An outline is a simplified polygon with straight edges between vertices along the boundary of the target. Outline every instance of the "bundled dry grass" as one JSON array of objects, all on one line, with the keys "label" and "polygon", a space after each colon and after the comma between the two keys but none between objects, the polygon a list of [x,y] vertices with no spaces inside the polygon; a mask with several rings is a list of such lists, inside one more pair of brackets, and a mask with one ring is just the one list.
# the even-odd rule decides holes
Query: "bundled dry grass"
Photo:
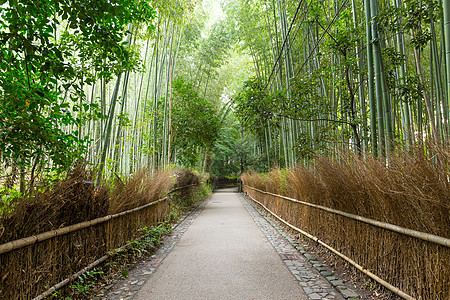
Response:
[{"label": "bundled dry grass", "polygon": [[195,174],[192,170],[188,169],[176,169],[175,174],[176,182],[173,188],[176,189],[187,186],[194,185],[199,185],[202,179],[201,175]]},{"label": "bundled dry grass", "polygon": [[0,232],[0,244],[13,240],[37,234],[59,228],[132,209],[163,198],[174,184],[173,170],[160,171],[155,174],[142,169],[124,182],[118,181],[111,190],[105,186],[95,187],[92,178],[92,174],[83,167],[79,166],[69,173],[67,178],[56,183],[54,187],[43,192],[36,192],[18,200],[12,211],[0,216],[0,223],[3,228]]},{"label": "bundled dry grass", "polygon": [[[89,172],[80,167],[73,170],[66,179],[57,183],[54,188],[43,193],[36,192],[27,198],[21,199],[11,212],[0,217],[0,244],[13,240],[101,217],[137,208],[163,198],[167,195],[172,186],[179,187],[192,184],[199,184],[200,178],[191,171],[174,170],[160,171],[155,174],[142,170],[127,180],[117,182],[114,188],[99,187],[95,188]],[[31,245],[0,254],[0,299],[22,299],[35,297],[50,287],[77,272],[110,251],[124,245],[128,242],[144,234],[137,229],[147,226],[155,225],[164,220],[169,213],[172,196],[164,201],[111,219],[106,219],[102,223],[41,241]],[[190,193],[193,189],[181,189],[176,195],[185,195]]]},{"label": "bundled dry grass", "polygon": [[69,173],[66,179],[56,183],[52,189],[48,189],[44,192],[35,192],[23,199],[19,199],[17,204],[11,212],[0,216],[0,224],[3,228],[0,234],[0,244],[13,240],[33,235],[66,226],[97,218],[107,214],[109,203],[109,199],[108,190],[103,187],[95,188],[92,179],[91,173],[85,170],[84,166],[79,166]]},{"label": "bundled dry grass", "polygon": [[132,209],[155,201],[165,197],[171,187],[177,184],[173,175],[173,170],[161,170],[153,174],[144,169],[134,174],[133,176],[124,182],[118,182],[112,192],[108,214],[113,214]]},{"label": "bundled dry grass", "polygon": [[[450,234],[450,161],[449,150],[436,147],[429,147],[432,157],[420,150],[410,153],[403,152],[391,157],[386,168],[386,162],[371,158],[364,160],[352,155],[341,155],[338,159],[319,158],[314,168],[300,166],[291,171],[274,170],[269,175],[247,174],[242,176],[244,183],[259,189],[285,195],[293,198],[404,227],[449,238]],[[405,236],[337,215],[270,196],[264,195],[248,189],[247,192],[289,222],[315,235],[373,272],[419,299],[446,299],[450,292],[449,282],[450,270],[450,249],[414,238]]]},{"label": "bundled dry grass", "polygon": [[199,187],[201,186],[201,182],[205,179],[199,174],[194,173],[191,169],[177,169],[175,173],[176,182],[173,188],[173,192],[171,197],[174,201],[174,206],[183,211],[188,209],[192,207],[199,198],[195,196],[196,192],[200,192]]}]

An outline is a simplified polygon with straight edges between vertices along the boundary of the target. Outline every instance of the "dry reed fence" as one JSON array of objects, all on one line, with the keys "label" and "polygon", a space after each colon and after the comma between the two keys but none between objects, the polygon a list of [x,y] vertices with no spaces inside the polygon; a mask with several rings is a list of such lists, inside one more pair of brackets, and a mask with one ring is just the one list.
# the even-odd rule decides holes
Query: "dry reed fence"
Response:
[{"label": "dry reed fence", "polygon": [[[391,159],[389,169],[383,163],[374,159],[361,160],[356,157],[340,157],[339,162],[323,158],[317,161],[315,168],[300,167],[292,171],[284,171],[276,170],[267,175],[255,174],[244,174],[242,178],[247,193],[288,223],[316,237],[399,289],[417,299],[432,299],[447,300],[450,294],[450,249],[448,245],[450,234],[450,209],[449,158],[448,153],[435,160],[427,160],[420,152],[413,154],[402,154]],[[445,245],[441,245],[381,228],[334,213],[257,191],[249,187],[337,210],[442,237]]]},{"label": "dry reed fence", "polygon": [[[163,220],[169,212],[170,199],[167,195],[175,180],[174,171],[160,172],[153,176],[144,171],[139,172],[125,182],[121,182],[109,193],[103,188],[95,189],[86,178],[87,174],[78,170],[61,184],[67,188],[73,187],[71,192],[61,195],[52,194],[57,198],[50,200],[39,200],[35,202],[29,201],[27,205],[18,206],[16,211],[0,220],[7,230],[13,230],[15,226],[27,226],[26,221],[28,214],[32,215],[37,214],[43,216],[39,209],[47,206],[42,204],[59,204],[62,209],[73,201],[75,195],[79,201],[80,192],[86,193],[85,197],[92,202],[81,205],[88,204],[93,207],[88,209],[95,211],[95,207],[99,202],[95,201],[96,197],[110,196],[106,205],[97,207],[108,213],[94,219],[66,226],[71,216],[75,219],[79,211],[67,211],[63,218],[67,223],[54,228],[50,231],[43,232],[38,229],[53,219],[50,215],[43,221],[32,219],[30,226],[34,228],[34,236],[25,238],[0,245],[0,299],[27,299],[35,297],[47,290],[54,285],[68,278],[111,251],[142,235],[137,229],[146,226],[155,225]],[[50,211],[58,215],[61,213],[50,208]],[[62,197],[68,197],[61,201],[54,200]],[[29,229],[20,231],[21,233],[30,231]]]}]

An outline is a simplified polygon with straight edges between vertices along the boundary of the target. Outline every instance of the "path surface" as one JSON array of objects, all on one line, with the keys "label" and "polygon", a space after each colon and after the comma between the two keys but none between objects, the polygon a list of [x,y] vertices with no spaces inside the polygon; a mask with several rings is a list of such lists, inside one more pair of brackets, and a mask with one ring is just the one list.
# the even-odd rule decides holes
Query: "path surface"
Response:
[{"label": "path surface", "polygon": [[327,272],[328,268],[306,254],[301,255],[286,238],[283,233],[263,217],[240,195],[233,189],[222,189],[199,207],[183,221],[165,241],[162,247],[147,261],[143,261],[134,269],[130,271],[130,276],[114,285],[101,299],[115,300],[142,299],[312,299],[340,300],[345,298],[329,283],[337,278],[328,277],[328,282],[320,273]]},{"label": "path surface", "polygon": [[278,254],[242,205],[237,195],[233,193],[215,193],[210,202],[185,233],[176,246],[136,295],[134,299],[287,299],[308,299],[302,288],[283,263]]}]

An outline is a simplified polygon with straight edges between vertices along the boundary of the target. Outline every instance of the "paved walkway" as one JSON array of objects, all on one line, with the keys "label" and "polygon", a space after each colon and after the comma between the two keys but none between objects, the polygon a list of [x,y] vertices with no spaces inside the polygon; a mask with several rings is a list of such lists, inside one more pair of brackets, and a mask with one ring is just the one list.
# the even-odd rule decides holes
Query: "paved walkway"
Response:
[{"label": "paved walkway", "polygon": [[213,193],[212,198],[184,221],[180,225],[168,239],[162,248],[149,261],[141,263],[135,270],[130,272],[128,280],[120,282],[105,295],[104,299],[257,299],[343,299],[342,295],[312,267],[308,261],[260,215],[240,195],[229,190]]}]

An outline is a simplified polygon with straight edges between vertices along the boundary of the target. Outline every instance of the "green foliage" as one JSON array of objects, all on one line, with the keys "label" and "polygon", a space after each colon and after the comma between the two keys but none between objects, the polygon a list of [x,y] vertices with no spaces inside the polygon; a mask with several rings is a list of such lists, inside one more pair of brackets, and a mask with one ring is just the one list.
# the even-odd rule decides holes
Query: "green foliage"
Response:
[{"label": "green foliage", "polygon": [[211,173],[217,176],[221,176],[234,178],[238,178],[241,173],[245,170],[251,170],[262,171],[267,170],[267,157],[255,154],[252,150],[255,146],[256,138],[250,131],[246,131],[244,135],[242,126],[234,114],[230,114],[226,119],[220,131],[219,137],[214,147],[213,152],[214,153],[211,168]]},{"label": "green foliage", "polygon": [[129,274],[129,270],[125,268],[124,267],[121,271],[120,276],[123,280],[124,279],[128,278]]},{"label": "green foliage", "polygon": [[327,131],[321,131],[315,136],[305,133],[301,133],[296,140],[294,146],[294,150],[297,158],[301,159],[310,160],[315,156],[319,154],[323,154],[325,152],[326,148],[324,141],[327,137]]},{"label": "green foliage", "polygon": [[180,55],[185,58],[178,62],[177,70],[179,77],[183,77],[186,81],[192,83],[197,91],[209,102],[217,104],[222,95],[224,87],[228,84],[221,79],[225,71],[222,68],[228,61],[231,55],[230,50],[234,41],[233,30],[227,20],[217,20],[208,30],[208,24],[202,23],[199,19],[194,19],[188,24],[183,36],[183,41],[180,48]]},{"label": "green foliage", "polygon": [[141,232],[146,235],[143,239],[139,241],[141,245],[148,246],[152,246],[159,245],[162,241],[162,237],[170,233],[172,230],[169,223],[167,222],[165,223],[161,223],[157,226],[147,226],[140,229],[138,230]]},{"label": "green foliage", "polygon": [[239,129],[239,125],[235,119],[234,122],[230,122],[223,125],[220,131],[218,139],[213,150],[214,155],[211,167],[211,173],[212,173],[218,176],[236,176],[240,170],[240,160],[242,156],[241,154],[240,148],[244,146],[243,142],[240,138]]},{"label": "green foliage", "polygon": [[[144,255],[148,255],[150,251],[160,245],[164,236],[171,232],[171,227],[169,223],[162,223],[157,226],[146,226],[139,229],[138,231],[142,233],[144,237],[138,240],[128,241],[128,246],[116,252],[114,258],[106,264],[106,269],[103,267],[94,268],[93,270],[88,271],[77,278],[74,283],[70,287],[73,293],[79,297],[88,297],[102,276],[112,268],[114,269],[120,267],[120,270],[119,277],[124,278],[128,278],[129,272],[128,268],[125,266],[119,267],[123,264],[123,261],[128,261],[128,259],[133,258],[140,257]],[[58,298],[58,293],[56,293],[51,296]]]},{"label": "green foliage", "polygon": [[317,91],[320,86],[320,80],[324,77],[326,73],[319,70],[303,77],[299,76],[291,81],[291,96],[288,100],[283,91],[277,91],[271,94],[265,89],[262,82],[258,79],[252,78],[245,82],[241,90],[232,98],[236,108],[236,114],[244,124],[255,132],[259,132],[267,127],[267,121],[279,117],[286,117],[292,119],[306,120],[317,118],[321,115],[328,114],[331,108],[329,101],[320,96]]},{"label": "green foliage", "polygon": [[101,269],[97,268],[94,269],[86,272],[81,275],[76,279],[75,283],[71,285],[71,287],[76,295],[85,296],[87,296],[91,290],[95,285],[98,277],[103,275],[104,273]]},{"label": "green foliage", "polygon": [[213,105],[198,94],[192,83],[186,82],[182,77],[173,82],[172,126],[173,143],[178,152],[180,162],[184,165],[190,167],[194,167],[198,160],[198,147],[205,148],[212,148],[218,137],[219,127],[218,113]]},{"label": "green foliage", "polygon": [[254,132],[259,132],[265,128],[267,120],[274,118],[274,109],[277,104],[270,96],[268,92],[265,90],[263,82],[259,79],[254,77],[244,82],[241,90],[233,96],[233,103],[235,106],[235,110],[236,114],[242,123],[247,128]]},{"label": "green foliage", "polygon": [[394,91],[397,86],[398,82],[398,81],[396,77],[396,72],[401,65],[405,62],[405,56],[396,51],[393,47],[385,47],[382,52],[385,64],[386,79],[388,87],[393,91]]},{"label": "green foliage", "polygon": [[325,79],[329,74],[329,72],[323,69],[318,69],[305,76],[298,76],[291,81],[291,100],[286,103],[284,107],[285,115],[298,119],[305,119],[305,120],[318,118],[328,114],[331,112],[332,106],[329,99],[322,96],[319,92],[322,84],[321,81]]},{"label": "green foliage", "polygon": [[194,205],[203,200],[212,193],[212,189],[210,185],[204,182],[202,182],[200,186],[191,188],[186,195],[182,192],[173,194],[172,197],[174,198],[173,201],[174,206],[171,208],[179,215],[183,211],[190,209]]},{"label": "green foliage", "polygon": [[5,214],[6,214],[12,211],[13,207],[17,200],[17,199],[21,199],[22,195],[23,196],[20,190],[18,185],[16,185],[10,188],[0,188],[0,215]]},{"label": "green foliage", "polygon": [[[288,100],[283,91],[278,91],[271,94],[265,89],[261,81],[255,78],[250,79],[243,84],[243,88],[233,98],[236,109],[236,114],[239,118],[246,129],[255,134],[261,136],[262,140],[266,138],[264,135],[269,123],[271,128],[280,128],[280,117],[296,120],[307,121],[317,121],[323,118],[326,119],[332,108],[331,104],[328,99],[320,96],[318,92],[322,81],[327,73],[325,70],[319,69],[306,76],[299,76],[291,81],[291,96]],[[316,131],[320,133],[314,136],[307,132],[300,133],[294,142],[293,148],[288,151],[293,151],[298,159],[310,159],[314,153],[324,152],[325,148],[325,139],[329,133],[329,126],[320,125],[315,122]],[[254,160],[250,164],[256,170],[264,170],[265,168],[257,167],[258,163]],[[276,136],[276,132],[271,132],[271,134]],[[246,150],[247,153],[251,151]],[[337,123],[330,126],[339,124]]]},{"label": "green foliage", "polygon": [[355,47],[358,40],[361,27],[354,28],[350,21],[351,19],[351,9],[344,9],[341,14],[341,18],[336,21],[336,25],[334,27],[334,31],[331,38],[327,41],[327,46],[331,48],[332,50],[349,59],[353,57],[347,57]]},{"label": "green foliage", "polygon": [[430,30],[429,24],[436,21],[439,18],[440,12],[441,14],[439,4],[437,0],[404,0],[406,8],[404,11],[404,26],[405,30],[413,30],[415,34],[411,41],[412,45],[418,49],[422,49],[431,41],[432,37]]},{"label": "green foliage", "polygon": [[231,45],[231,41],[230,33],[225,23],[217,22],[219,23],[214,24],[210,34],[207,39],[202,40],[200,44],[200,50],[198,54],[201,63],[207,65],[209,69],[216,68],[221,66],[228,55],[228,51]]},{"label": "green foliage", "polygon": [[397,7],[387,6],[383,8],[375,19],[379,26],[380,33],[388,31],[395,33],[401,31],[409,32],[411,29],[414,33],[414,37],[411,38],[411,44],[418,49],[423,50],[426,45],[431,41],[432,37],[429,24],[436,22],[440,17],[441,9],[437,0],[404,0],[404,7]]},{"label": "green foliage", "polygon": [[127,242],[128,246],[116,252],[118,256],[127,257],[138,257],[149,254],[151,250],[155,248],[161,244],[163,236],[164,236],[171,232],[170,224],[168,222],[164,223],[161,223],[156,226],[146,226],[137,230],[144,236],[140,239]]},{"label": "green foliage", "polygon": [[0,12],[0,80],[0,157],[24,166],[30,165],[32,159],[38,161],[45,157],[51,160],[55,166],[67,166],[81,155],[89,138],[80,139],[78,129],[83,123],[83,114],[91,114],[98,115],[96,104],[84,103],[83,85],[92,83],[98,78],[110,79],[112,75],[134,67],[137,63],[137,57],[123,40],[129,24],[136,22],[150,22],[154,16],[154,12],[145,0],[116,1],[96,1],[92,2],[80,1],[21,1],[11,0],[3,3]]}]

